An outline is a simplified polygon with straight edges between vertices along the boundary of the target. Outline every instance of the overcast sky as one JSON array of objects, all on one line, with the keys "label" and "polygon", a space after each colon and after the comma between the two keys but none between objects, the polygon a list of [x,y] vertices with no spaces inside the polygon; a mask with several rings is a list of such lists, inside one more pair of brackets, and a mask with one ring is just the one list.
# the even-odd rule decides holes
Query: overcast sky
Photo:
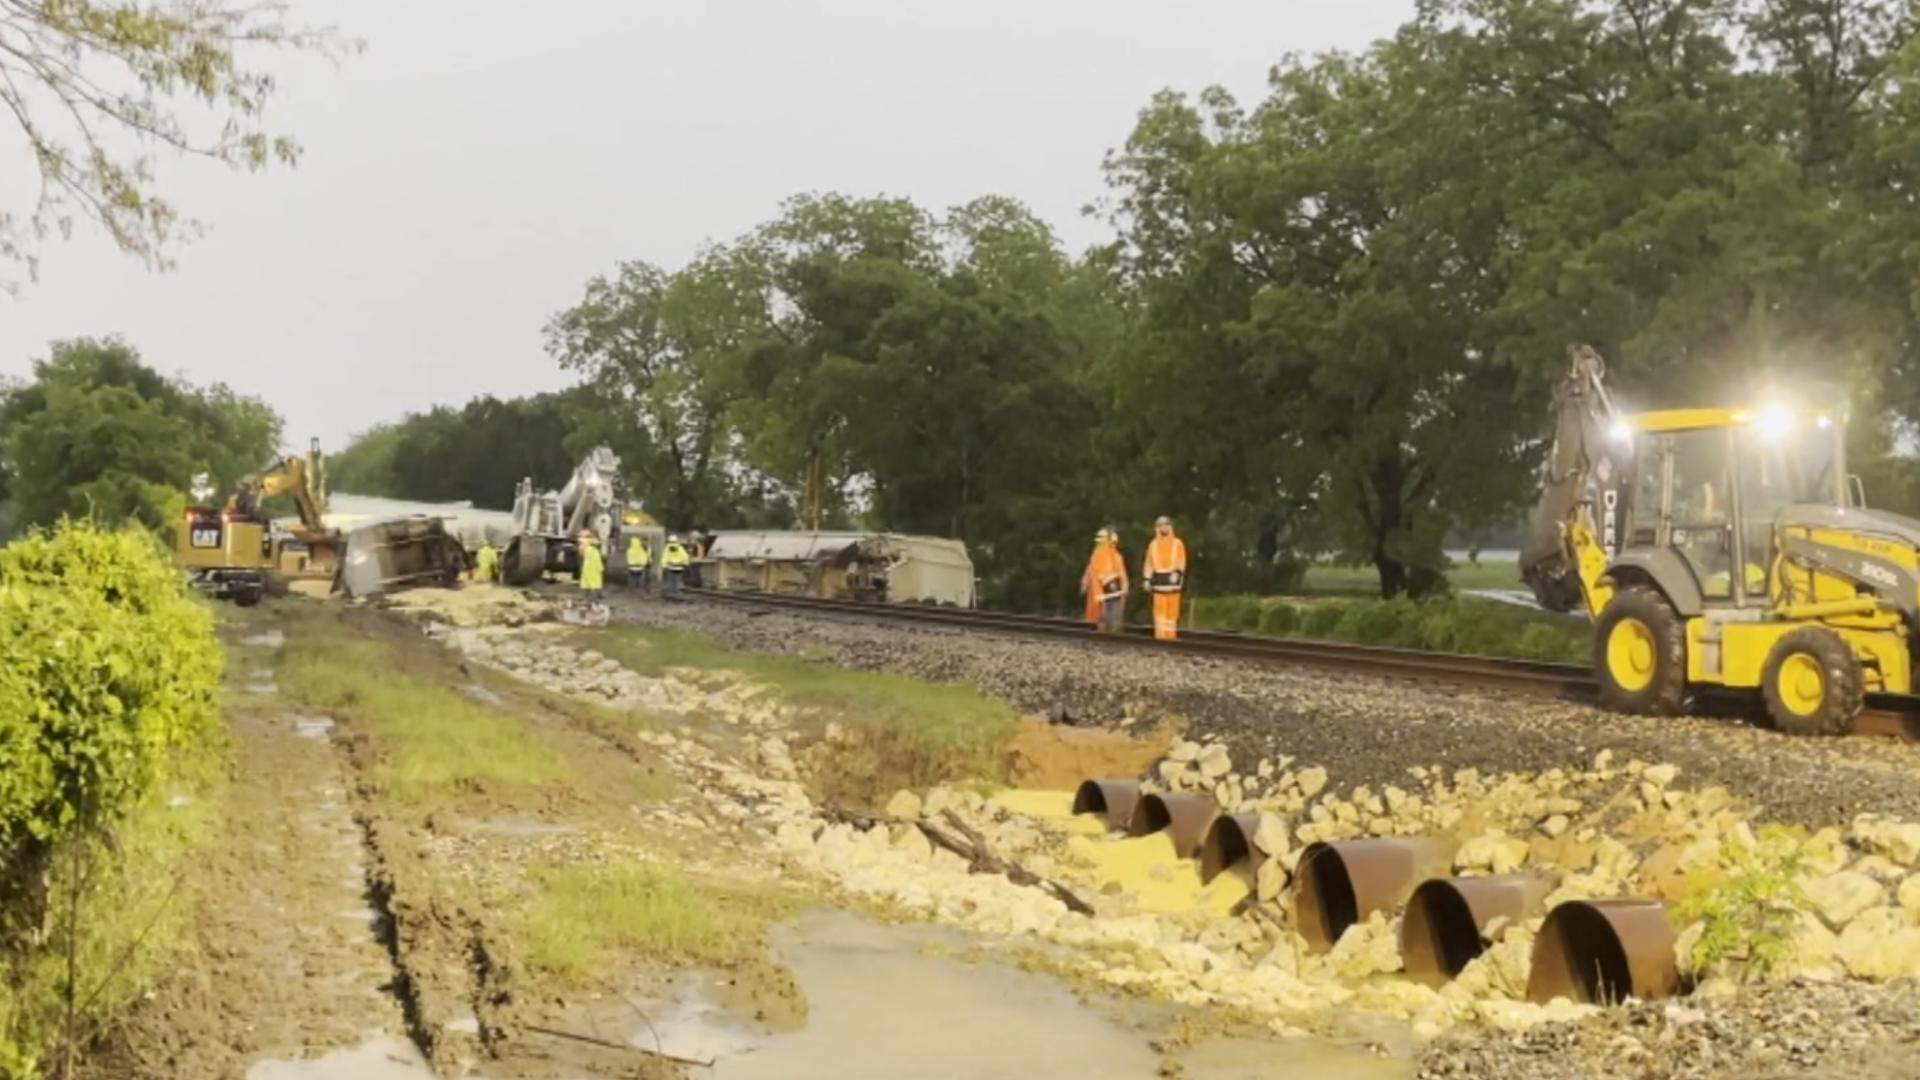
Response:
[{"label": "overcast sky", "polygon": [[[727,3],[636,0],[294,0],[296,14],[366,40],[367,50],[337,68],[308,60],[287,64],[271,120],[300,138],[307,154],[298,170],[238,177],[198,163],[164,163],[163,191],[212,230],[181,253],[176,272],[153,275],[90,232],[45,249],[41,281],[0,302],[0,375],[24,375],[51,339],[119,333],[158,368],[262,397],[285,415],[290,446],[317,434],[333,450],[373,423],[484,393],[509,396],[566,385],[540,346],[544,319],[577,298],[586,279],[627,258],[678,266],[705,241],[727,239],[774,215],[785,196],[812,189],[905,196],[938,210],[989,192],[1018,197],[1051,222],[1076,252],[1107,232],[1079,210],[1103,192],[1100,164],[1154,91],[1224,84],[1245,100],[1259,97],[1268,67],[1286,53],[1362,48],[1412,15],[1413,0],[746,0]],[[13,128],[0,125],[0,148],[14,177],[22,142]]]}]

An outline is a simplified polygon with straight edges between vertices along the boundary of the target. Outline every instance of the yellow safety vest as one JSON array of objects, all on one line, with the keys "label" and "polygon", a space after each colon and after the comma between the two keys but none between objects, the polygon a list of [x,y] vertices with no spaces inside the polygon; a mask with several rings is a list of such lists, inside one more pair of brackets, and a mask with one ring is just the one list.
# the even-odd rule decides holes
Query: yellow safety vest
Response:
[{"label": "yellow safety vest", "polygon": [[663,560],[664,567],[669,570],[684,570],[689,565],[690,559],[687,551],[682,545],[674,543],[667,545]]},{"label": "yellow safety vest", "polygon": [[627,555],[628,565],[633,568],[645,568],[649,566],[651,561],[651,554],[650,547],[643,538],[637,536],[630,539]]}]

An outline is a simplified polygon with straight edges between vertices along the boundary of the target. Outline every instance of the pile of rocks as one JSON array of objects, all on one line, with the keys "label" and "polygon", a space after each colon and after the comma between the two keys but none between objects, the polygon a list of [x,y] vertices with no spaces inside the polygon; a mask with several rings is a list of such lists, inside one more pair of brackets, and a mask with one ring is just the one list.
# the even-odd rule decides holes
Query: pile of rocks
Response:
[{"label": "pile of rocks", "polygon": [[[1678,767],[1597,755],[1585,768],[1492,775],[1473,769],[1407,768],[1404,782],[1333,790],[1327,768],[1270,755],[1239,769],[1226,742],[1204,738],[1177,743],[1148,776],[1153,789],[1209,793],[1224,810],[1262,814],[1256,842],[1270,858],[1241,917],[1141,913],[1068,855],[1071,831],[1006,809],[975,792],[945,789],[897,795],[883,824],[847,820],[813,804],[801,782],[800,738],[791,715],[758,686],[642,675],[536,627],[439,630],[449,645],[537,685],[585,700],[690,721],[679,728],[638,731],[705,800],[704,820],[751,822],[772,855],[836,888],[982,934],[1052,943],[1073,950],[1089,979],[1186,1004],[1233,1008],[1267,1018],[1281,1032],[1323,1027],[1334,1010],[1358,1010],[1402,1018],[1429,1041],[1461,1025],[1518,1030],[1546,1022],[1582,1022],[1593,1010],[1563,1002],[1543,1007],[1522,1001],[1538,917],[1493,929],[1486,953],[1439,990],[1381,976],[1399,972],[1398,921],[1380,914],[1349,931],[1329,953],[1315,955],[1294,930],[1285,887],[1306,844],[1371,836],[1442,836],[1458,841],[1455,871],[1468,874],[1531,870],[1555,879],[1550,902],[1638,893],[1678,899],[1703,880],[1736,873],[1776,840],[1760,835],[1754,808],[1718,786],[1678,789]],[[1771,971],[1771,978],[1885,978],[1920,973],[1920,827],[1889,818],[1865,816],[1846,829],[1829,828],[1795,840],[1794,873],[1806,907],[1794,923],[1792,959]],[[1094,903],[1095,917],[1078,916],[1052,895],[972,868],[966,860],[930,842],[921,824],[952,812],[985,841],[996,857],[1067,885]],[[704,737],[698,723],[717,719],[727,738]]]}]

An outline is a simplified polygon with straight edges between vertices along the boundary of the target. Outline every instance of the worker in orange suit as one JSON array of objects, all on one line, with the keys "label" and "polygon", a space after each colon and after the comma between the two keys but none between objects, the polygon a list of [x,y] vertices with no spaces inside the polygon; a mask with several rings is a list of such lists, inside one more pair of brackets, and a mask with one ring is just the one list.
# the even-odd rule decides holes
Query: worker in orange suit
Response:
[{"label": "worker in orange suit", "polygon": [[1103,633],[1117,633],[1121,629],[1128,584],[1124,560],[1117,546],[1117,533],[1104,527],[1096,532],[1095,546],[1082,578],[1081,589],[1087,599],[1086,616],[1088,622]]},{"label": "worker in orange suit", "polygon": [[1142,576],[1152,596],[1154,635],[1159,640],[1174,640],[1177,636],[1181,594],[1187,569],[1187,553],[1183,541],[1174,534],[1171,519],[1162,515],[1155,521],[1155,536],[1148,544]]}]

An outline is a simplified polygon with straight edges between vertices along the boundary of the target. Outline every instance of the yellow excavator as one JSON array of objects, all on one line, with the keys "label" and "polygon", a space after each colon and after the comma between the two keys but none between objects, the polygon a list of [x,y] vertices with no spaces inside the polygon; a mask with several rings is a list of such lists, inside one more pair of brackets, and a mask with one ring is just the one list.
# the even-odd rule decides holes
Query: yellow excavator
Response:
[{"label": "yellow excavator", "polygon": [[[282,579],[333,579],[339,566],[342,543],[340,534],[323,524],[326,504],[323,456],[315,439],[305,455],[289,455],[242,479],[224,506],[207,505],[204,478],[196,478],[196,505],[188,507],[176,533],[175,559],[196,589],[246,607],[258,603],[267,591],[270,575]],[[299,525],[276,532],[261,512],[264,501],[283,492],[291,496],[298,512]]]},{"label": "yellow excavator", "polygon": [[1520,570],[1542,607],[1561,612],[1584,609],[1595,622],[1593,665],[1603,705],[1638,714],[1679,714],[1699,686],[1758,691],[1775,726],[1788,734],[1831,735],[1849,732],[1867,693],[1912,694],[1916,624],[1920,624],[1920,521],[1867,508],[1859,480],[1845,471],[1846,414],[1840,410],[1757,403],[1751,407],[1684,409],[1631,414],[1617,412],[1604,387],[1604,363],[1596,351],[1579,347],[1555,396],[1559,423]]}]

